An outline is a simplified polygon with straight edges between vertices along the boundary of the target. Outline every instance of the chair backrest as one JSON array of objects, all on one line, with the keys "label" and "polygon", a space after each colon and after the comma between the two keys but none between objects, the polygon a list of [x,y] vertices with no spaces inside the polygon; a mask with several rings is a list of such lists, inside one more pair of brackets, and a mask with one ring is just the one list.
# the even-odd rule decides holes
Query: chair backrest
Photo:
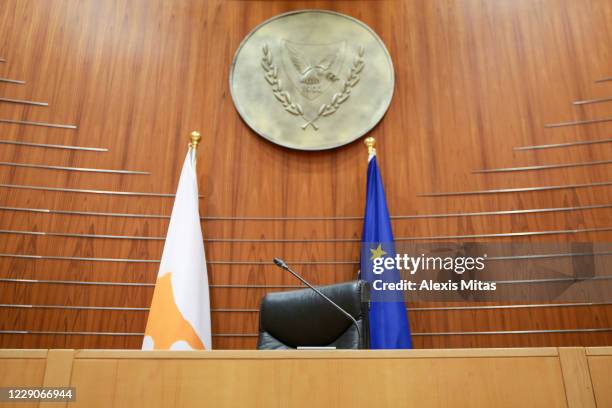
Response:
[{"label": "chair backrest", "polygon": [[369,326],[368,311],[369,287],[366,281],[353,281],[338,284],[316,287],[322,292],[344,309],[357,320],[362,335],[360,339],[354,324],[344,315],[312,290],[308,288],[301,290],[271,293],[267,294],[262,300],[260,310],[260,325],[257,349],[289,349],[305,346],[313,347],[334,346],[339,349],[348,349],[369,348]]}]

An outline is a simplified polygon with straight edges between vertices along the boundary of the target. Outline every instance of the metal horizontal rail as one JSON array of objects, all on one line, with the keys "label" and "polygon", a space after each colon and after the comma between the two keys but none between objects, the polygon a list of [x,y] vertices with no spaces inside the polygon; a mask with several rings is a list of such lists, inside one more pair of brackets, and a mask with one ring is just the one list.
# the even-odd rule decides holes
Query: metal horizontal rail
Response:
[{"label": "metal horizontal rail", "polygon": [[41,102],[26,100],[8,98],[0,97],[0,102],[29,105],[34,106],[38,106],[45,107],[49,106],[49,104],[45,102]]},{"label": "metal horizontal rail", "polygon": [[[123,213],[101,212],[78,211],[64,210],[57,210],[38,208],[9,207],[0,206],[0,210],[7,211],[14,211],[52,214],[65,215],[99,216],[119,217],[140,218],[166,219],[170,219],[170,215],[144,214]],[[608,206],[612,208],[612,205]]]},{"label": "metal horizontal rail", "polygon": [[[60,305],[40,305],[18,304],[0,304],[0,308],[25,309],[48,309],[71,310],[85,310],[108,311],[122,311],[129,312],[133,311],[140,312],[147,312],[151,309],[148,307],[136,307],[102,306],[82,306]],[[241,308],[233,309],[225,308],[217,309],[213,308],[210,312],[218,312],[222,313],[229,312],[246,312],[259,311],[256,309],[239,309]]]},{"label": "metal horizontal rail", "polygon": [[586,120],[582,120],[565,122],[549,124],[544,125],[545,128],[553,128],[571,126],[575,126],[592,124],[601,123],[612,121],[612,117],[607,117],[605,118],[601,118]]},{"label": "metal horizontal rail", "polygon": [[[407,307],[406,310],[412,312],[448,311],[471,310],[491,310],[520,309],[543,308],[584,307],[607,306],[612,305],[612,302],[582,302],[580,303],[567,303],[545,304],[528,304],[506,305],[485,305],[463,306],[451,306],[429,307]],[[236,312],[243,313],[248,312],[255,313],[259,313],[259,309],[216,309],[217,312]]]},{"label": "metal horizontal rail", "polygon": [[[451,311],[459,311],[468,310],[472,311],[479,310],[506,310],[521,309],[544,308],[583,307],[610,306],[612,302],[580,302],[576,303],[550,303],[528,304],[492,305],[451,306],[427,307],[407,307],[406,310],[412,312]],[[38,305],[16,304],[0,304],[0,308],[35,309],[39,308],[44,309],[94,310],[129,311],[148,311],[150,308],[136,307],[80,306],[58,305]],[[239,313],[259,313],[259,309],[255,308],[212,308],[211,312],[228,313],[234,312]]]},{"label": "metal horizontal rail", "polygon": [[540,165],[518,167],[498,168],[485,169],[475,170],[471,172],[474,174],[502,173],[507,172],[534,171],[567,168],[580,167],[600,165],[605,165],[612,164],[612,160],[601,160],[599,161],[595,161],[571,163]]},{"label": "metal horizontal rail", "polygon": [[452,332],[446,332],[412,333],[413,336],[453,336],[476,335],[509,335],[516,334],[520,335],[529,334],[551,334],[556,333],[560,334],[565,333],[589,333],[608,332],[612,332],[612,327],[607,328],[594,328],[572,329],[524,330],[512,330],[490,331],[468,331],[464,332],[460,331]]},{"label": "metal horizontal rail", "polygon": [[536,145],[516,147],[512,149],[516,151],[535,150],[554,148],[560,148],[578,146],[595,144],[606,143],[612,143],[612,138],[603,139],[582,141],[577,141],[561,143],[552,144]]},{"label": "metal horizontal rail", "polygon": [[174,194],[157,193],[139,192],[129,192],[119,191],[99,190],[79,189],[39,186],[21,185],[7,184],[1,183],[0,187],[5,188],[35,190],[43,191],[64,192],[79,193],[96,194],[107,195],[130,196],[160,197],[174,197]]},{"label": "metal horizontal rail", "polygon": [[15,84],[18,84],[22,85],[26,83],[25,81],[21,80],[17,80],[8,78],[0,77],[0,82]]},{"label": "metal horizontal rail", "polygon": [[606,102],[612,101],[612,97],[605,97],[603,98],[598,98],[582,100],[574,101],[573,104],[576,105],[581,105]]},{"label": "metal horizontal rail", "polygon": [[554,283],[569,282],[574,283],[591,281],[608,280],[612,279],[612,276],[593,276],[591,277],[565,277],[551,278],[529,279],[503,280],[492,280],[487,282],[493,282],[501,285],[508,284],[522,284],[545,283]]},{"label": "metal horizontal rail", "polygon": [[75,310],[89,310],[112,311],[147,311],[151,308],[145,307],[124,307],[102,306],[82,306],[60,305],[44,305],[14,304],[0,304],[0,308],[32,309],[52,309]]},{"label": "metal horizontal rail", "polygon": [[[397,237],[394,241],[423,241],[457,239],[496,238],[550,235],[574,234],[612,231],[612,227],[603,227],[599,228],[591,228],[537,231],[498,233],[451,235],[425,236],[417,237]],[[140,236],[78,233],[53,232],[15,230],[10,230],[0,229],[0,234],[26,235],[71,238],[110,239],[135,240],[156,241],[164,241],[166,237],[152,236]],[[300,243],[304,244],[317,243],[336,243],[361,242],[361,238],[328,238],[312,239],[302,238],[292,239],[260,238],[256,239],[250,238],[207,238],[202,241],[212,243],[245,243],[256,244],[279,243]]]},{"label": "metal horizontal rail", "polygon": [[58,124],[45,122],[29,121],[18,120],[8,119],[0,119],[0,123],[11,124],[23,125],[34,126],[54,128],[69,129],[77,129],[77,125],[65,124]]},{"label": "metal horizontal rail", "polygon": [[[135,287],[154,287],[156,283],[136,282],[89,281],[61,280],[10,278],[0,278],[0,283],[38,284],[78,285],[91,286],[112,286]],[[540,279],[501,280],[488,280],[488,282],[493,282],[501,284],[519,284],[542,283],[571,282],[580,282],[592,280],[607,280],[612,279],[612,276],[595,276],[582,278],[578,277],[546,278]],[[208,287],[215,289],[296,289],[305,287],[302,285],[281,285],[251,284],[212,284]]]},{"label": "metal horizontal rail", "polygon": [[[428,337],[439,336],[485,335],[510,335],[537,334],[588,333],[611,332],[612,328],[587,328],[567,329],[521,330],[482,331],[476,331],[434,332],[414,332],[410,334],[413,336],[424,336]],[[0,330],[0,335],[4,334],[21,335],[72,335],[95,336],[116,336],[120,337],[139,336],[143,336],[144,332],[107,332],[85,331],[52,331],[30,330]],[[212,333],[212,337],[258,337],[258,333]]]},{"label": "metal horizontal rail", "polygon": [[112,239],[135,240],[149,240],[162,241],[166,239],[163,237],[153,237],[139,236],[117,235],[95,234],[67,233],[44,232],[32,231],[4,230],[0,229],[0,234],[26,235],[55,237],[78,238]]},{"label": "metal horizontal rail", "polygon": [[608,81],[612,81],[612,77],[603,77],[605,78],[601,78],[597,80],[594,81],[597,83],[599,83]]},{"label": "metal horizontal rail", "polygon": [[513,255],[511,256],[491,256],[487,258],[487,262],[492,261],[519,260],[545,259],[566,257],[589,256],[605,256],[612,255],[612,251],[604,251],[602,252],[576,252],[560,253],[538,254]]},{"label": "metal horizontal rail", "polygon": [[[9,283],[40,284],[80,285],[91,286],[116,286],[139,287],[154,287],[156,283],[136,282],[123,282],[101,281],[87,281],[65,280],[29,279],[15,278],[0,278],[0,282]],[[280,285],[234,284],[210,284],[209,288],[231,288],[248,289],[252,288],[261,289],[293,289],[306,287],[302,285]]]},{"label": "metal horizontal rail", "polygon": [[579,303],[551,303],[529,304],[496,305],[485,305],[463,306],[450,306],[428,307],[408,307],[407,311],[417,311],[421,312],[434,311],[450,311],[473,310],[483,310],[516,309],[547,308],[579,307],[584,307],[605,306],[612,305],[612,302],[581,302]]},{"label": "metal horizontal rail", "polygon": [[604,187],[612,185],[612,181],[607,181],[603,182],[598,182],[582,184],[574,184],[550,186],[515,188],[494,189],[470,191],[442,192],[422,193],[416,195],[419,197],[431,197],[454,196],[470,195],[493,194],[513,193],[524,192],[533,192],[555,190],[579,188]]},{"label": "metal horizontal rail", "polygon": [[612,227],[603,227],[601,228],[589,228],[577,229],[555,230],[520,232],[501,233],[479,234],[455,235],[436,236],[426,237],[399,237],[394,240],[396,241],[410,241],[431,240],[454,239],[490,238],[516,237],[548,235],[569,234],[574,234],[594,232],[601,232],[612,231]]},{"label": "metal horizontal rail", "polygon": [[123,282],[101,281],[90,281],[68,280],[31,279],[17,278],[0,278],[0,282],[9,283],[38,284],[47,284],[70,285],[100,286],[116,286],[139,287],[154,287],[156,283],[136,282]]},{"label": "metal horizontal rail", "polygon": [[26,254],[0,253],[0,257],[4,257],[22,259],[47,260],[77,261],[88,261],[107,262],[144,263],[158,263],[161,261],[158,259],[154,260],[144,259],[118,258],[110,258],[88,257],[59,256],[36,255]]},{"label": "metal horizontal rail", "polygon": [[[90,261],[109,262],[144,263],[159,263],[160,259],[154,259],[109,258],[87,257],[55,256],[6,253],[0,253],[0,257],[19,258],[25,259],[46,260]],[[564,257],[587,256],[599,256],[612,255],[612,252],[606,251],[602,252],[561,253],[543,254],[532,254],[508,256],[491,256],[486,259],[488,261],[522,260],[531,259],[544,259]],[[287,261],[288,264],[297,265],[359,265],[360,261],[342,260],[327,260],[321,261],[299,260]],[[274,266],[272,262],[267,260],[240,260],[236,261],[222,260],[208,260],[206,264],[213,265],[253,265]]]},{"label": "metal horizontal rail", "polygon": [[[398,215],[389,217],[394,220],[460,217],[527,214],[558,212],[580,211],[612,208],[612,204],[597,204],[592,205],[527,209],[521,210],[507,210],[475,212],[445,213],[430,214]],[[16,211],[53,214],[68,215],[93,216],[100,216],[134,218],[170,219],[170,215],[102,212],[79,211],[36,208],[10,207],[0,206],[0,210],[7,211]],[[363,217],[356,216],[312,217],[252,217],[238,216],[234,217],[224,216],[202,216],[200,220],[209,221],[314,221],[318,220],[325,221],[330,221],[363,220]]]},{"label": "metal horizontal rail", "polygon": [[8,144],[12,145],[32,147],[47,148],[56,149],[73,150],[84,151],[103,152],[107,152],[110,150],[106,148],[88,147],[74,146],[66,145],[46,144],[42,143],[26,142],[21,141],[5,140],[0,140],[0,144]]},{"label": "metal horizontal rail", "polygon": [[[23,259],[46,260],[77,261],[89,261],[106,262],[119,263],[123,262],[128,263],[160,263],[160,259],[142,259],[120,258],[85,257],[61,256],[36,255],[8,253],[0,253],[0,257],[5,257]],[[341,264],[354,265],[358,265],[360,262],[352,261],[343,261],[327,260],[325,261],[292,261],[291,264],[296,265],[336,265]],[[272,261],[207,261],[207,264],[212,265],[264,265],[273,266]]]},{"label": "metal horizontal rail", "polygon": [[23,330],[0,330],[0,334],[17,335],[74,335],[97,336],[115,336],[119,337],[121,336],[125,337],[130,336],[143,336],[145,333],[113,332],[101,332],[79,331],[45,331]]},{"label": "metal horizontal rail", "polygon": [[109,239],[134,240],[159,241],[164,241],[166,237],[144,236],[115,235],[105,234],[89,234],[75,233],[53,232],[32,231],[16,230],[8,230],[0,229],[0,234],[26,235],[54,237],[75,238]]},{"label": "metal horizontal rail", "polygon": [[124,170],[107,169],[93,168],[86,168],[67,166],[46,165],[40,164],[23,163],[7,162],[0,161],[0,165],[3,166],[17,167],[50,170],[82,172],[113,174],[141,175],[150,175],[151,173],[146,171]]},{"label": "metal horizontal rail", "polygon": [[[135,287],[154,287],[156,283],[136,282],[91,281],[58,280],[11,278],[0,278],[0,283],[40,284],[78,285],[91,286],[112,286]],[[520,284],[543,283],[570,282],[582,282],[592,280],[611,280],[612,276],[605,276],[581,277],[564,277],[552,278],[530,279],[508,280],[488,280],[486,281],[501,284]],[[251,284],[211,284],[208,288],[219,289],[297,289],[305,287],[304,285],[281,285]]]}]

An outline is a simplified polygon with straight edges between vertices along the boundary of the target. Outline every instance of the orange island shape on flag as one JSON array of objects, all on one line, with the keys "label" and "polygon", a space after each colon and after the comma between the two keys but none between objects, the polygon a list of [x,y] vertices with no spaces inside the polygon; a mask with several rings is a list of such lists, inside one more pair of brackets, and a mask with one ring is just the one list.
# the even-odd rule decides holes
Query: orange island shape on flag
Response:
[{"label": "orange island shape on flag", "polygon": [[157,279],[154,295],[152,301],[151,310],[155,309],[156,313],[152,314],[148,320],[145,332],[145,336],[150,336],[153,342],[155,349],[170,349],[172,345],[178,341],[184,341],[193,349],[205,349],[204,345],[190,323],[184,319],[175,302],[172,285],[172,273],[168,273]]}]

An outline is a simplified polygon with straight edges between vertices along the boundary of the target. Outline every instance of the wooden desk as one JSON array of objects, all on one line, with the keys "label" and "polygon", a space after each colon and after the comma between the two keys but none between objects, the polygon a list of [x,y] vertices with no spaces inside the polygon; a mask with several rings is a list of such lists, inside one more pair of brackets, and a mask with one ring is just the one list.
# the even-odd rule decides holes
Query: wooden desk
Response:
[{"label": "wooden desk", "polygon": [[[0,350],[0,386],[76,386],[77,400],[74,404],[41,403],[40,406],[59,407],[216,407],[402,407],[406,406],[431,407],[596,407],[612,407],[612,347],[598,348],[469,349],[385,351],[254,351],[154,352],[99,350]],[[39,405],[19,403],[12,406],[24,408]]]}]

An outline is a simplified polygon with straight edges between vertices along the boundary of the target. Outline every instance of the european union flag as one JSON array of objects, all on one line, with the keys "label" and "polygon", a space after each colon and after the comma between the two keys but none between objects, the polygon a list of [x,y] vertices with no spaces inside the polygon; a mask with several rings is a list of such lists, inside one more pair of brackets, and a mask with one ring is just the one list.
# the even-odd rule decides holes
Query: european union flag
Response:
[{"label": "european union flag", "polygon": [[[373,284],[374,280],[382,280],[382,282],[399,282],[400,278],[397,269],[387,269],[381,274],[373,274],[373,259],[380,257],[395,257],[395,250],[393,234],[382,181],[377,164],[375,152],[369,158],[367,181],[367,190],[361,254],[361,278]],[[370,319],[371,349],[393,349],[412,348],[412,343],[406,308],[402,292],[392,292],[378,293],[373,289],[369,315]],[[385,300],[377,302],[376,298]]]}]

